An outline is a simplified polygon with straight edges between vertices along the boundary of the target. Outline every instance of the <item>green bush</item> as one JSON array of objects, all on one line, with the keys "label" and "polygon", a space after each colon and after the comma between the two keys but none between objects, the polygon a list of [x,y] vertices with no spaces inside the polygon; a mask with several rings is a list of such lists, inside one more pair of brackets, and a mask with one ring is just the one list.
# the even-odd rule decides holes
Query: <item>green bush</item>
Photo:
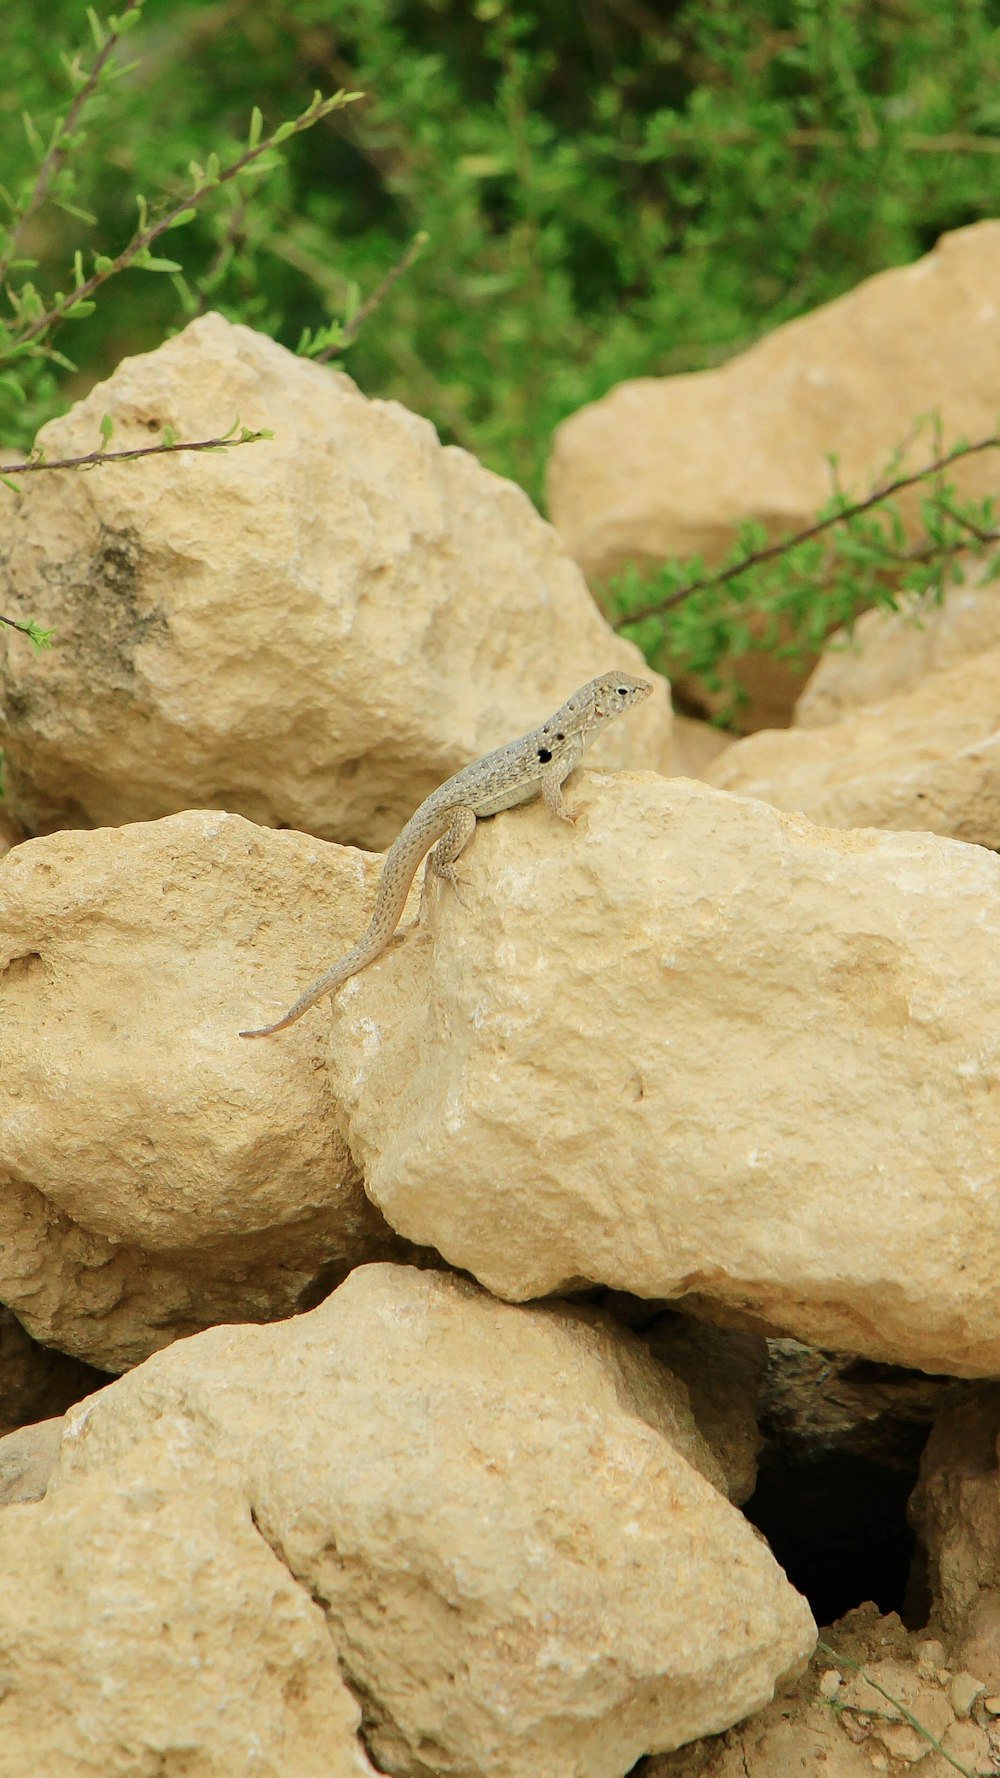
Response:
[{"label": "green bush", "polygon": [[[312,89],[360,88],[366,99],[297,140],[265,182],[223,195],[170,247],[185,265],[187,293],[296,345],[303,331],[343,317],[425,229],[431,242],[350,351],[350,370],[368,392],[397,396],[538,497],[551,431],[558,420],[623,377],[697,367],[721,359],[766,329],[829,298],[874,270],[918,256],[945,230],[997,211],[1000,35],[996,7],[981,0],[899,0],[894,6],[798,0],[654,7],[637,0],[513,7],[502,1],[392,0],[159,0],[121,46],[135,65],[104,94],[79,170],[75,203],[98,219],[93,226],[48,204],[30,233],[40,289],[63,282],[75,248],[114,255],[132,231],[136,190],[154,203],[183,191],[189,161],[237,154],[254,104],[268,127],[301,111]],[[0,13],[0,83],[7,192],[33,175],[35,157],[19,117],[28,110],[42,138],[69,95],[58,46],[72,52],[88,30],[79,0],[12,0]],[[127,272],[60,345],[80,367],[79,381],[38,386],[30,413],[0,411],[0,436],[23,443],[36,419],[129,351],[148,348],[185,320],[185,292],[173,281]]]}]

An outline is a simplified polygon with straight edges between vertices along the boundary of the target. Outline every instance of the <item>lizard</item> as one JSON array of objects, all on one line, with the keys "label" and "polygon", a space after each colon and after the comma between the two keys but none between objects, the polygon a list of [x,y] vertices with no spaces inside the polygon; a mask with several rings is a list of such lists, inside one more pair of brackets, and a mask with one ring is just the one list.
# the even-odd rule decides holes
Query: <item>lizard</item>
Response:
[{"label": "lizard", "polygon": [[562,786],[595,736],[616,716],[645,699],[653,689],[651,682],[619,672],[604,673],[581,687],[543,725],[469,763],[434,790],[410,817],[385,856],[370,923],[358,942],[305,989],[286,1013],[272,1024],[238,1033],[243,1038],[267,1037],[292,1025],[323,996],[332,994],[384,952],[397,928],[411,884],[422,860],[430,851],[429,868],[459,891],[454,863],[471,838],[478,820],[541,796],[552,814],[573,823],[578,817],[563,801]]}]

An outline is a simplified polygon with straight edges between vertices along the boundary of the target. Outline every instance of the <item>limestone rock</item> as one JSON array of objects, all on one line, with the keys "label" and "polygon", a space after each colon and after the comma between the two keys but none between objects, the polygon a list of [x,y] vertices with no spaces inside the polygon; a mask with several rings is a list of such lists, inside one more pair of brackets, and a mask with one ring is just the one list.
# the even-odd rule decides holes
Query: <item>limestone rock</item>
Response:
[{"label": "limestone rock", "polygon": [[707,722],[675,714],[673,721],[673,746],[671,760],[670,775],[702,779],[710,766],[732,743],[732,736]]},{"label": "limestone rock", "polygon": [[1000,651],[999,647],[919,681],[912,690],[859,708],[839,721],[820,728],[765,731],[735,743],[707,771],[708,780],[720,788],[763,799],[824,826],[929,831],[993,849],[1000,847],[1000,753],[995,742],[1000,726]]},{"label": "limestone rock", "polygon": [[[919,1481],[910,1503],[910,1514],[928,1558],[928,1577],[936,1622],[953,1631],[966,1623],[969,1614],[989,1593],[1000,1599],[1000,1469],[997,1462],[1000,1439],[1000,1386],[983,1384],[967,1389],[956,1388],[936,1420],[923,1455]],[[994,1671],[982,1674],[992,1688],[1000,1676],[1000,1638],[994,1652]]]},{"label": "limestone rock", "polygon": [[720,1328],[673,1313],[660,1316],[645,1333],[646,1342],[654,1356],[687,1385],[696,1425],[725,1470],[727,1496],[735,1505],[743,1504],[753,1493],[757,1477],[757,1459],[763,1441],[757,1418],[758,1395],[767,1367],[767,1344],[762,1337],[746,1331]]},{"label": "limestone rock", "polygon": [[814,728],[838,722],[862,706],[882,702],[899,693],[910,691],[929,675],[1000,648],[1000,582],[983,580],[982,571],[974,562],[964,568],[962,580],[952,583],[939,603],[928,597],[892,611],[877,609],[861,615],[849,639],[842,631],[831,637],[795,708],[794,723],[797,728]]},{"label": "limestone rock", "polygon": [[[67,1407],[101,1387],[107,1380],[106,1373],[42,1346],[32,1339],[10,1309],[0,1305],[0,1437],[27,1424],[60,1415]],[[5,1080],[5,1091],[13,1084]]]},{"label": "limestone rock", "polygon": [[365,1195],[336,1125],[322,1054],[322,1024],[304,1021],[271,1051],[263,1072],[237,1034],[263,993],[281,1002],[364,924],[375,864],[300,835],[258,828],[237,816],[201,811],[119,829],[53,835],[19,845],[0,865],[0,1295],[37,1339],[110,1370],[120,1370],[172,1339],[220,1319],[273,1318],[313,1301],[358,1261],[403,1251]]},{"label": "limestone rock", "polygon": [[[51,456],[92,451],[104,412],[113,417],[116,447],[147,444],[169,423],[179,438],[217,437],[237,413],[246,427],[274,429],[272,442],[101,468],[100,473],[39,476],[11,516],[0,573],[1,609],[32,615],[56,631],[53,648],[40,656],[9,630],[0,637],[0,733],[12,811],[33,831],[150,819],[195,806],[226,808],[268,825],[291,826],[345,842],[384,848],[428,791],[471,759],[537,725],[583,682],[616,665],[642,672],[642,657],[603,622],[564,546],[519,489],[484,469],[463,450],[441,447],[432,426],[393,402],[368,401],[346,376],[300,358],[246,327],[206,314],[152,353],[123,361],[112,377],[38,435]],[[654,698],[595,743],[595,759],[659,769],[668,763],[669,706],[662,681]]]},{"label": "limestone rock", "polygon": [[60,1416],[24,1426],[0,1438],[0,1507],[39,1499],[44,1496],[58,1455],[64,1423]]},{"label": "limestone rock", "polygon": [[260,1536],[241,1491],[220,1461],[206,1475],[181,1427],[148,1438],[109,1473],[94,1473],[36,1504],[13,1506],[0,1515],[0,1668],[3,1674],[3,1732],[0,1736],[0,1778],[79,1778],[85,1773],[151,1778],[170,1772],[207,1778],[376,1778],[357,1738],[360,1710],[344,1684],[321,1611]]},{"label": "limestone rock", "polygon": [[641,1754],[723,1727],[770,1697],[777,1676],[805,1659],[815,1635],[810,1614],[752,1530],[706,1478],[718,1466],[693,1426],[685,1391],[633,1336],[592,1312],[559,1304],[520,1310],[492,1300],[466,1280],[382,1264],[361,1268],[312,1313],[278,1326],[215,1329],[157,1355],[71,1415],[53,1491],[72,1501],[83,1475],[113,1482],[151,1433],[192,1443],[238,1472],[254,1523],[308,1596],[322,1606],[344,1675],[364,1704],[367,1745],[377,1766],[411,1778],[576,1778],[620,1778]]},{"label": "limestone rock", "polygon": [[694,1297],[763,1330],[912,1367],[970,1376],[1000,1372],[994,1281],[1000,1270],[1000,1113],[995,1032],[1000,1024],[1000,859],[931,835],[835,832],[681,779],[583,776],[577,828],[554,838],[546,810],[528,806],[482,828],[463,863],[465,909],[446,896],[435,921],[348,985],[336,1000],[327,1059],[353,1154],[390,1225],[515,1301],[597,1282],[653,1299]]},{"label": "limestone rock", "polygon": [[14,845],[19,844],[26,836],[21,828],[5,810],[0,809],[0,857],[10,851]]},{"label": "limestone rock", "polygon": [[[629,561],[649,563],[697,553],[710,564],[720,561],[744,520],[755,519],[773,536],[803,528],[831,495],[829,454],[837,454],[840,484],[852,493],[866,493],[923,415],[939,413],[945,442],[991,434],[995,424],[995,388],[1000,372],[1000,312],[994,295],[1000,278],[1000,221],[985,221],[943,236],[926,258],[870,277],[853,291],[778,329],[715,370],[625,382],[557,428],[548,474],[548,506],[557,527],[590,580],[603,580]],[[784,711],[779,705],[783,686],[765,661],[748,726],[786,721],[798,684],[784,669]],[[953,482],[964,496],[993,493],[996,467],[988,453],[955,465]],[[935,453],[926,426],[901,456],[902,473],[929,461]],[[912,491],[899,499],[905,522],[915,520],[920,494]],[[762,658],[745,656],[740,677]]]}]

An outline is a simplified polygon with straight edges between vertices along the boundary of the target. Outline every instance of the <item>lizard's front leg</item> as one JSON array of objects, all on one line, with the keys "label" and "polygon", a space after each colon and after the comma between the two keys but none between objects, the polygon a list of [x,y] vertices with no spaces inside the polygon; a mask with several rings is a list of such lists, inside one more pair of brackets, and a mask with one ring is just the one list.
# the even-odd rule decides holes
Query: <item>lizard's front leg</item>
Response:
[{"label": "lizard's front leg", "polygon": [[579,814],[569,809],[562,796],[562,785],[580,761],[584,748],[581,743],[551,763],[542,775],[541,785],[543,797],[547,807],[553,814],[566,821],[575,822]]},{"label": "lizard's front leg", "polygon": [[454,869],[454,861],[461,853],[471,838],[477,824],[477,818],[473,810],[467,807],[457,807],[451,811],[447,829],[430,853],[429,864],[435,875],[449,882],[461,902],[459,880]]}]

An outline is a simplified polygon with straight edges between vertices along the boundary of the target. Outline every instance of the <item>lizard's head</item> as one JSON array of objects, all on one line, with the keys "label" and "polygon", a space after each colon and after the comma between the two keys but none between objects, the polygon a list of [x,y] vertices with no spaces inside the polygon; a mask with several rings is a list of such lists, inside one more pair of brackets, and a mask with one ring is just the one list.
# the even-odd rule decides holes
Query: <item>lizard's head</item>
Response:
[{"label": "lizard's head", "polygon": [[575,696],[580,700],[583,711],[592,710],[598,722],[603,723],[644,700],[653,690],[652,682],[620,672],[612,672],[600,676],[581,689]]}]

